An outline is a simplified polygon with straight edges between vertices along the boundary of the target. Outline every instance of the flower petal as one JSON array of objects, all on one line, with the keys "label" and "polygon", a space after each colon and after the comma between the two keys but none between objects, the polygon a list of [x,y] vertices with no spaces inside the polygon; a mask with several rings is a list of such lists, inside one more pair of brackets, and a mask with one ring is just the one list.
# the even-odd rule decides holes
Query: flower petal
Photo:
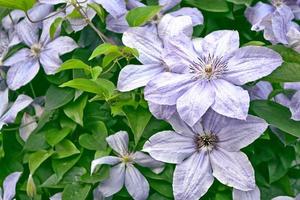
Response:
[{"label": "flower petal", "polygon": [[197,200],[205,194],[213,183],[214,179],[212,175],[212,171],[209,159],[207,152],[196,152],[181,163],[176,165],[173,177],[173,188],[175,199]]},{"label": "flower petal", "polygon": [[106,28],[111,31],[114,32],[119,33],[123,33],[129,29],[129,26],[127,21],[126,20],[126,14],[124,14],[119,17],[115,18],[111,15],[108,15],[106,19]]},{"label": "flower petal", "polygon": [[123,35],[122,40],[125,45],[129,47],[137,49],[139,53],[139,57],[138,58],[141,63],[146,64],[150,64],[161,63],[161,55],[163,47],[162,41],[160,39],[157,34],[157,30],[153,31],[153,27],[146,26],[144,27],[137,27],[128,29]]},{"label": "flower petal", "polygon": [[176,106],[174,105],[171,106],[167,105],[161,105],[153,103],[149,101],[148,102],[149,109],[153,116],[158,119],[162,119],[166,120],[170,118],[176,111]]},{"label": "flower petal", "polygon": [[284,196],[278,196],[274,198],[271,199],[274,200],[299,200],[294,198],[293,197],[285,196]]},{"label": "flower petal", "polygon": [[121,155],[126,155],[128,152],[128,146],[129,140],[128,133],[125,131],[120,131],[116,133],[107,137],[106,140],[110,147],[115,151]]},{"label": "flower petal", "polygon": [[193,138],[187,137],[180,135],[173,131],[164,131],[156,134],[149,138],[149,140],[144,144],[143,151],[147,152],[155,159],[163,162],[174,163],[181,163],[184,159],[188,157],[195,152],[195,146]]},{"label": "flower petal", "polygon": [[110,1],[104,0],[94,0],[96,3],[101,4],[104,9],[115,18],[116,18],[126,13],[127,12],[126,5],[124,0],[108,0]]},{"label": "flower petal", "polygon": [[267,100],[269,95],[273,90],[272,84],[266,81],[259,81],[256,85],[249,88],[248,90],[250,97],[251,100]]},{"label": "flower petal", "polygon": [[151,157],[148,155],[139,151],[137,152],[135,152],[133,156],[134,158],[134,162],[141,166],[150,168],[153,172],[157,174],[161,173],[164,169],[164,163],[156,160]]},{"label": "flower petal", "polygon": [[192,21],[192,25],[194,26],[203,24],[204,20],[202,13],[196,8],[191,8],[186,7],[182,8],[176,11],[169,13],[170,15],[175,16],[187,16],[191,17]]},{"label": "flower petal", "polygon": [[47,51],[43,51],[40,55],[40,62],[46,74],[49,75],[55,74],[62,63],[62,61],[59,56],[57,52],[52,50],[45,50]]},{"label": "flower petal", "polygon": [[5,16],[2,20],[2,23],[1,24],[6,31],[11,30],[9,29],[14,29],[15,24],[17,24],[21,18],[25,17],[25,15],[24,11],[18,10],[15,10],[11,11],[9,15]]},{"label": "flower petal", "polygon": [[50,200],[62,200],[62,192],[58,193],[57,193],[50,197]]},{"label": "flower petal", "polygon": [[131,164],[127,164],[126,166],[125,183],[126,188],[129,194],[136,200],[146,200],[149,194],[149,189],[150,191],[149,184],[144,176]]},{"label": "flower petal", "polygon": [[62,3],[66,3],[66,0],[39,0],[40,3],[49,4],[54,5]]},{"label": "flower petal", "polygon": [[162,65],[158,64],[148,64],[146,65],[128,65],[124,67],[121,71],[119,75],[118,82],[118,90],[123,92],[132,90],[141,87],[145,86],[147,83],[157,75],[161,73],[165,70]]},{"label": "flower petal", "polygon": [[0,118],[8,108],[9,104],[9,98],[8,100],[9,92],[8,88],[6,88],[6,89],[2,91],[0,89],[0,97],[1,101],[0,108]]},{"label": "flower petal", "polygon": [[26,113],[25,112],[22,118],[21,123],[19,130],[19,134],[22,139],[22,140],[26,142],[29,137],[33,131],[37,128],[38,125],[36,121],[35,117],[32,116]]},{"label": "flower petal", "polygon": [[259,79],[270,74],[283,63],[282,59],[280,55],[274,51],[268,48],[264,47],[259,47],[249,46],[241,48],[233,53],[230,57],[228,61],[228,70],[224,73],[224,78],[230,82],[237,85],[242,85],[251,81],[254,81]]},{"label": "flower petal", "polygon": [[8,87],[12,90],[16,90],[30,82],[37,74],[39,70],[40,66],[37,60],[29,58],[21,62],[14,64],[14,66],[10,67],[7,73],[7,81]]},{"label": "flower petal", "polygon": [[28,46],[30,47],[31,46],[34,44],[37,44],[39,40],[39,29],[38,24],[34,24],[29,22],[30,21],[24,20],[17,24],[16,26],[16,30],[20,39]]},{"label": "flower petal", "polygon": [[217,178],[220,182],[231,187],[233,187],[240,190],[247,191],[255,189],[256,185],[255,184],[254,171],[247,157],[244,153],[240,152],[228,152],[220,148],[216,148],[210,152],[210,158],[211,164],[213,171],[213,176]]},{"label": "flower petal", "polygon": [[[177,112],[173,115],[167,120],[171,125],[175,132],[184,136],[192,138],[195,138],[195,133],[192,128],[187,125],[180,117],[178,113]],[[203,129],[202,130],[203,132]]]},{"label": "flower petal", "polygon": [[10,175],[6,177],[3,183],[3,188],[4,192],[3,196],[3,200],[11,200],[15,197],[16,191],[16,186],[19,179],[22,173],[23,172],[13,172],[15,173],[11,173]]},{"label": "flower petal", "polygon": [[182,1],[180,0],[159,0],[159,5],[163,7],[162,12],[165,12],[169,10],[174,7]]},{"label": "flower petal", "polygon": [[176,104],[177,106],[177,110],[180,116],[189,126],[193,126],[203,115],[214,102],[215,95],[214,91],[209,82],[203,81],[198,81],[198,82],[186,92],[178,99]]},{"label": "flower petal", "polygon": [[29,59],[31,55],[31,53],[30,49],[26,48],[24,48],[20,50],[15,53],[7,59],[4,61],[3,65],[6,66],[12,66],[16,64],[25,60]]},{"label": "flower petal", "polygon": [[257,200],[261,199],[260,196],[260,191],[258,187],[256,186],[254,190],[248,191],[243,191],[235,189],[233,189],[233,200]]},{"label": "flower petal", "polygon": [[157,104],[164,105],[175,105],[178,98],[187,91],[189,87],[193,84],[193,80],[190,74],[178,74],[167,72],[165,72],[150,81],[149,81],[145,89],[144,95],[146,100]]},{"label": "flower petal", "polygon": [[293,96],[291,100],[289,108],[292,114],[292,117],[291,117],[293,120],[300,121],[300,91],[297,91]]},{"label": "flower petal", "polygon": [[249,95],[247,91],[242,89],[241,87],[232,85],[232,84],[224,80],[220,79],[212,81],[212,84],[214,88],[215,92],[215,101],[213,105],[212,104],[212,109],[218,113],[228,117],[230,117],[244,120],[247,117],[250,99]]},{"label": "flower petal", "polygon": [[115,166],[110,169],[110,174],[109,178],[99,184],[99,191],[106,197],[112,196],[114,194],[120,191],[122,188],[124,184],[125,180],[125,164],[123,163],[121,163]]},{"label": "flower petal", "polygon": [[121,162],[120,158],[115,156],[107,156],[103,157],[93,160],[91,166],[91,173],[94,173],[96,169],[99,165],[107,164],[108,165],[115,165]]},{"label": "flower petal", "polygon": [[60,37],[59,37],[54,40],[46,45],[45,48],[47,50],[55,51],[56,52],[60,55],[62,55],[72,51],[77,48],[78,48],[78,46],[75,41],[71,38],[66,36],[62,36]]}]

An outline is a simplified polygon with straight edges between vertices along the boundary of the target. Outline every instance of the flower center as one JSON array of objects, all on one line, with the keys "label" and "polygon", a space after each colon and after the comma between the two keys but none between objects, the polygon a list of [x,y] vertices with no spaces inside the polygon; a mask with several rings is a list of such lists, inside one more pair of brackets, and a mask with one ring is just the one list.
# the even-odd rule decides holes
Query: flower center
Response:
[{"label": "flower center", "polygon": [[272,0],[271,3],[276,7],[278,7],[284,4],[285,2],[285,0]]},{"label": "flower center", "polygon": [[228,62],[224,61],[223,57],[216,57],[209,55],[208,56],[203,58],[199,57],[198,60],[193,62],[194,63],[190,65],[190,73],[191,73],[195,74],[195,78],[209,80],[219,78],[227,69],[227,63]]},{"label": "flower center", "polygon": [[195,140],[197,149],[199,150],[204,149],[211,150],[215,147],[217,142],[218,142],[218,138],[215,134],[209,133],[208,134],[202,135],[198,135]]},{"label": "flower center", "polygon": [[133,163],[133,158],[131,154],[128,154],[121,157],[122,162],[126,164],[129,163]]},{"label": "flower center", "polygon": [[42,48],[41,44],[37,43],[35,45],[34,43],[31,47],[31,55],[34,57],[39,57],[39,56],[41,52]]}]

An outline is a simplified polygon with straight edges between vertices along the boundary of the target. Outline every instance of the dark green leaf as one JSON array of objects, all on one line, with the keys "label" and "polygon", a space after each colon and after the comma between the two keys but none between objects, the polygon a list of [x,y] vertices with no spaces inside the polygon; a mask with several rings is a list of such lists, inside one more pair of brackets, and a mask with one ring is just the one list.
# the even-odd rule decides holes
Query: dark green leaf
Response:
[{"label": "dark green leaf", "polygon": [[83,95],[74,102],[68,104],[64,109],[64,113],[71,119],[75,122],[83,126],[83,115],[84,109],[86,105],[88,98],[88,96],[87,95]]},{"label": "dark green leaf", "polygon": [[68,128],[64,128],[60,129],[56,128],[51,128],[47,130],[45,130],[45,134],[48,145],[49,143],[52,147],[53,146],[57,144],[61,141],[70,133],[71,133],[72,129]]},{"label": "dark green leaf", "polygon": [[194,6],[198,8],[206,11],[215,12],[229,12],[229,7],[226,1],[226,0],[191,0],[184,0],[183,2],[189,5]]},{"label": "dark green leaf", "polygon": [[54,151],[52,150],[49,151],[45,150],[39,150],[41,151],[37,151],[31,154],[30,153],[29,160],[29,169],[31,174],[35,174],[34,173],[38,167],[54,153]]},{"label": "dark green leaf", "polygon": [[46,94],[45,107],[46,110],[53,110],[59,108],[63,106],[69,102],[74,98],[75,92],[73,89],[69,88],[60,88],[56,86],[52,85],[51,85]]},{"label": "dark green leaf", "polygon": [[87,197],[91,188],[91,186],[89,185],[83,185],[76,183],[72,184],[67,185],[63,191],[62,195],[62,199],[67,200],[86,200]]},{"label": "dark green leaf", "polygon": [[55,155],[54,153],[53,158],[58,159],[64,158],[77,154],[81,153],[80,152],[74,144],[69,140],[66,139],[59,143],[60,144],[55,145]]}]

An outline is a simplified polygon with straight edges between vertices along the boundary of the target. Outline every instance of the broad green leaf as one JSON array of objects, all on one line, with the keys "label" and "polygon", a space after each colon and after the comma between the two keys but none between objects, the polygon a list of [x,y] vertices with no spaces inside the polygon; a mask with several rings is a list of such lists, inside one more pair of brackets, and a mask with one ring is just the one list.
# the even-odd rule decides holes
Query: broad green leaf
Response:
[{"label": "broad green leaf", "polygon": [[253,1],[254,0],[226,0],[229,2],[236,4],[243,4],[249,6],[250,6]]},{"label": "broad green leaf", "polygon": [[203,10],[213,12],[230,12],[229,7],[226,1],[226,0],[191,0],[184,0],[183,2],[187,4]]},{"label": "broad green leaf", "polygon": [[157,14],[160,12],[161,8],[160,6],[147,6],[143,7],[138,7],[133,9],[129,11],[126,17],[127,23],[128,21],[129,26],[133,27],[140,26],[144,24],[150,20]]},{"label": "broad green leaf", "polygon": [[[123,55],[119,52],[114,52],[110,53],[103,58],[103,60],[102,64],[103,68],[107,67],[108,65],[114,61],[117,61],[117,58],[121,57]],[[114,62],[113,64],[115,64]]]},{"label": "broad green leaf", "polygon": [[45,130],[45,136],[48,144],[51,144],[49,145],[54,146],[64,139],[67,135],[71,133],[72,129],[68,128],[56,129],[58,128],[51,128],[47,130]]},{"label": "broad green leaf", "polygon": [[285,62],[268,76],[265,79],[271,82],[300,82],[300,54],[293,50],[289,48],[280,45],[276,45],[274,46],[270,46],[270,48],[281,54],[282,57],[284,61]]},{"label": "broad green leaf", "polygon": [[136,109],[135,109],[132,107],[124,107],[123,110],[125,114],[128,121],[130,127],[134,135],[135,144],[137,144],[141,137],[144,131],[144,130],[152,116],[150,112],[146,109],[140,106]]},{"label": "broad green leaf", "polygon": [[79,160],[81,155],[77,155],[68,158],[60,159],[53,159],[52,162],[52,167],[59,181],[62,177],[63,177],[65,173],[71,169],[78,161]]},{"label": "broad green leaf", "polygon": [[36,0],[0,0],[0,7],[4,7],[12,9],[17,9],[26,11],[33,7],[34,3],[35,5]]},{"label": "broad green leaf", "polygon": [[44,150],[39,150],[41,151],[37,151],[29,155],[29,166],[30,174],[32,174],[33,175],[36,170],[41,164],[51,156],[54,152],[53,150],[48,150],[50,151]]},{"label": "broad green leaf", "polygon": [[106,93],[106,89],[97,83],[96,81],[82,78],[78,78],[71,80],[59,86],[62,87],[69,87],[73,88],[87,92],[98,94],[104,94]]},{"label": "broad green leaf", "polygon": [[81,153],[80,152],[74,144],[69,140],[66,139],[59,143],[60,144],[55,145],[55,155],[54,153],[53,158],[58,159],[64,158],[77,154]]},{"label": "broad green leaf", "polygon": [[83,62],[83,61],[76,59],[70,59],[68,60],[62,64],[58,70],[56,71],[58,72],[65,71],[63,70],[76,69],[81,69],[85,70],[89,72],[91,69],[91,67]]},{"label": "broad green leaf", "polygon": [[79,140],[79,144],[86,149],[91,150],[104,150],[106,147],[106,143],[104,139],[102,140],[100,139],[104,136],[107,136],[100,133],[98,134],[86,134],[80,135]]},{"label": "broad green leaf", "polygon": [[156,191],[164,196],[171,198],[173,198],[173,194],[172,185],[170,183],[163,181],[148,179],[148,181],[150,185],[150,187],[151,187]]},{"label": "broad green leaf", "polygon": [[70,103],[65,107],[64,108],[64,112],[66,115],[67,116],[75,122],[83,126],[83,112],[87,102],[88,98],[88,96],[87,95],[83,95],[74,102]]},{"label": "broad green leaf", "polygon": [[37,133],[32,133],[27,140],[24,146],[24,150],[29,151],[36,151],[48,148],[49,146],[46,141],[44,132],[39,132]]},{"label": "broad green leaf", "polygon": [[51,25],[50,28],[50,38],[53,39],[55,35],[55,33],[56,33],[58,29],[61,25],[64,20],[62,17],[58,17],[58,19],[57,17]]},{"label": "broad green leaf", "polygon": [[99,76],[103,70],[100,66],[95,66],[97,67],[93,67],[91,70],[91,75],[93,80],[97,80]]},{"label": "broad green leaf", "polygon": [[119,50],[118,46],[113,45],[109,43],[104,43],[100,45],[99,45],[93,52],[89,59],[90,60],[98,56],[100,56],[104,54],[105,55],[115,52],[119,52]]},{"label": "broad green leaf", "polygon": [[74,98],[75,92],[73,89],[69,88],[60,88],[56,86],[52,85],[51,85],[46,94],[45,107],[46,110],[53,110],[61,107],[68,103]]},{"label": "broad green leaf", "polygon": [[89,183],[93,184],[98,183],[107,179],[108,178],[109,178],[110,167],[107,165],[103,165],[98,172],[91,175],[90,173],[86,173],[86,174],[82,176],[80,180],[85,183]]},{"label": "broad green leaf", "polygon": [[65,200],[86,200],[88,195],[91,188],[91,186],[86,184],[84,185],[76,183],[72,183],[74,184],[70,184],[65,187],[62,194],[62,199]]},{"label": "broad green leaf", "polygon": [[285,107],[277,103],[271,101],[261,100],[256,100],[251,102],[251,106],[250,108],[255,114],[264,119],[271,125],[272,125],[280,129],[285,132],[295,136],[298,137],[300,136],[300,123],[299,121],[295,121],[291,119],[291,114],[288,108]]}]

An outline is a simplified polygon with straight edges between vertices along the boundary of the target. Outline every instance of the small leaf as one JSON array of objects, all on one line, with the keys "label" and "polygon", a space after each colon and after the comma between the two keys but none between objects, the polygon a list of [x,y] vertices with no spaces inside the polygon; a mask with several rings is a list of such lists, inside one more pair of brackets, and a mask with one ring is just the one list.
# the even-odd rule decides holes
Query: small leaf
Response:
[{"label": "small leaf", "polygon": [[48,151],[46,150],[39,150],[41,151],[37,151],[31,154],[30,153],[29,160],[29,166],[30,174],[32,174],[33,175],[34,173],[42,163],[50,157],[54,152],[53,150]]},{"label": "small leaf", "polygon": [[140,26],[144,24],[148,21],[152,19],[157,13],[159,13],[162,7],[160,6],[145,6],[143,7],[138,7],[133,9],[129,11],[126,17],[127,23],[128,21],[129,26],[133,27]]},{"label": "small leaf", "polygon": [[206,11],[215,12],[230,12],[229,7],[226,1],[226,0],[191,0],[184,0],[183,2],[188,5],[190,5]]},{"label": "small leaf", "polygon": [[69,87],[73,88],[87,92],[98,94],[102,94],[107,92],[105,88],[97,83],[96,81],[82,78],[77,78],[60,85],[60,87]]},{"label": "small leaf", "polygon": [[73,184],[68,184],[64,189],[62,195],[62,199],[67,200],[86,200],[88,195],[91,188],[91,186],[89,185],[84,185],[77,183],[71,183]]},{"label": "small leaf", "polygon": [[51,144],[49,145],[54,146],[64,139],[67,135],[71,133],[72,129],[68,128],[56,129],[57,128],[52,128],[45,131],[45,136],[48,144]]},{"label": "small leaf", "polygon": [[78,161],[80,159],[80,155],[75,155],[77,156],[74,156],[62,159],[53,159],[52,162],[52,167],[59,181],[60,180],[61,180],[65,173],[71,169]]},{"label": "small leaf", "polygon": [[53,39],[57,30],[61,25],[64,20],[62,17],[58,17],[58,19],[57,17],[51,25],[50,28],[50,38]]},{"label": "small leaf", "polygon": [[92,70],[91,69],[91,67],[80,60],[76,59],[70,59],[63,63],[57,71],[58,72],[65,71],[63,70],[76,69],[82,69],[88,71]]},{"label": "small leaf", "polygon": [[[101,133],[97,134],[86,134],[80,135],[79,140],[79,144],[83,147],[89,150],[104,150],[106,147],[106,143],[104,139],[101,134]],[[103,138],[101,141],[100,138]]]},{"label": "small leaf", "polygon": [[88,98],[88,96],[86,95],[82,95],[81,97],[76,100],[76,101],[69,104],[64,108],[64,112],[66,115],[67,116],[75,122],[82,126],[83,126],[83,112],[87,102]]},{"label": "small leaf", "polygon": [[110,54],[108,53],[118,52],[119,50],[118,46],[113,45],[109,43],[104,43],[100,45],[93,51],[93,52],[89,59],[90,60],[96,57],[104,54],[105,55]]},{"label": "small leaf", "polygon": [[53,110],[59,108],[63,106],[69,102],[74,98],[75,92],[73,89],[69,88],[58,88],[57,86],[51,85],[46,94],[45,107],[46,110]]},{"label": "small leaf", "polygon": [[59,143],[60,144],[55,145],[55,155],[54,153],[53,158],[58,159],[64,158],[77,154],[81,153],[80,152],[73,143],[69,140],[66,139]]}]

